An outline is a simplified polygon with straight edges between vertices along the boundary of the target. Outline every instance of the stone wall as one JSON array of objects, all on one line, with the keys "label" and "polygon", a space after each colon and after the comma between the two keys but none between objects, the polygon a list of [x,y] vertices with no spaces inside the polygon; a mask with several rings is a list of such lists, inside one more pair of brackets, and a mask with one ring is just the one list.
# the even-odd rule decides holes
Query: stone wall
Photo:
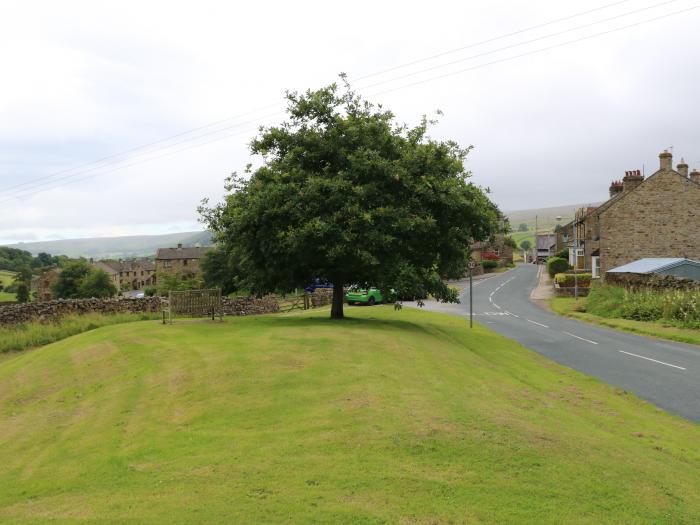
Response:
[{"label": "stone wall", "polygon": [[693,259],[700,259],[700,185],[672,171],[658,171],[633,191],[626,192],[607,208],[600,212],[600,251],[601,273],[607,281],[606,271],[621,265],[646,257],[683,257]]},{"label": "stone wall", "polygon": [[623,273],[608,273],[605,279],[606,284],[621,286],[634,290],[644,288],[649,288],[662,291],[675,289],[684,290],[700,290],[700,283],[696,281],[676,277],[668,275]]},{"label": "stone wall", "polygon": [[[66,315],[79,315],[91,313],[109,314],[124,313],[156,313],[161,311],[161,303],[159,297],[141,298],[82,299],[57,300],[27,303],[12,303],[0,305],[0,325],[20,324],[31,321],[50,322],[55,321]],[[275,313],[280,310],[276,296],[267,296],[262,298],[222,298],[224,315],[239,316],[258,314]]]},{"label": "stone wall", "polygon": [[317,288],[311,295],[311,306],[314,308],[331,304],[333,295],[333,289],[327,288]]}]

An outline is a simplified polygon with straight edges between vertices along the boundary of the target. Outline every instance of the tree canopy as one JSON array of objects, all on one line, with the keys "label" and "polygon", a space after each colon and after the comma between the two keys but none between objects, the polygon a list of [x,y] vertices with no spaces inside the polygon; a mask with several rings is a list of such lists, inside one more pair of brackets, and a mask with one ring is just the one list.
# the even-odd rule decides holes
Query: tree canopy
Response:
[{"label": "tree canopy", "polygon": [[346,83],[344,90],[334,84],[320,90],[288,94],[288,119],[280,125],[263,129],[251,145],[251,153],[262,156],[262,163],[257,169],[247,168],[243,177],[235,173],[227,179],[225,202],[210,208],[205,200],[200,209],[202,219],[213,231],[221,249],[236,260],[240,279],[253,292],[264,293],[276,290],[291,290],[321,276],[334,284],[331,318],[343,318],[343,287],[352,284],[367,284],[386,290],[393,287],[403,295],[423,296],[428,293],[443,301],[458,301],[457,295],[443,280],[463,276],[472,241],[485,240],[498,229],[499,209],[487,198],[486,191],[470,182],[463,161],[472,147],[462,148],[455,141],[436,141],[426,134],[431,123],[425,118],[414,128],[396,124],[392,113],[361,99]]},{"label": "tree canopy", "polygon": [[84,261],[80,260],[70,262],[66,264],[53,285],[53,293],[56,298],[87,298],[94,297],[101,298],[114,296],[118,293],[116,287],[112,282],[106,272],[98,268],[94,268]]}]

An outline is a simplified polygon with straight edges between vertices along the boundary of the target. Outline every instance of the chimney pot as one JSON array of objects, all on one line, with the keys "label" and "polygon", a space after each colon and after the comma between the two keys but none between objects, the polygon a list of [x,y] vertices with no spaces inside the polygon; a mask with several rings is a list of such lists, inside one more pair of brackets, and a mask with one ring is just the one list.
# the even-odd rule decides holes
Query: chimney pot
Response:
[{"label": "chimney pot", "polygon": [[683,158],[682,158],[680,163],[677,165],[677,169],[678,173],[685,177],[688,177],[688,165]]},{"label": "chimney pot", "polygon": [[696,183],[699,183],[700,185],[700,171],[699,173],[697,169],[694,169],[690,174],[690,180]]},{"label": "chimney pot", "polygon": [[660,160],[660,169],[666,171],[672,170],[672,154],[668,150],[664,150],[659,156]]}]

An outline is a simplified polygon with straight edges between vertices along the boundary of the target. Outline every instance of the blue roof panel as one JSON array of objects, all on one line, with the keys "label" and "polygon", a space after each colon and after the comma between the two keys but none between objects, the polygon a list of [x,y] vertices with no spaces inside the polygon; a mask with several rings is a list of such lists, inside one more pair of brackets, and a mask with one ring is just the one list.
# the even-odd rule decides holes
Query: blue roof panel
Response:
[{"label": "blue roof panel", "polygon": [[633,273],[642,274],[653,273],[683,264],[688,264],[700,267],[700,262],[682,258],[645,258],[612,269],[607,271],[614,273]]}]

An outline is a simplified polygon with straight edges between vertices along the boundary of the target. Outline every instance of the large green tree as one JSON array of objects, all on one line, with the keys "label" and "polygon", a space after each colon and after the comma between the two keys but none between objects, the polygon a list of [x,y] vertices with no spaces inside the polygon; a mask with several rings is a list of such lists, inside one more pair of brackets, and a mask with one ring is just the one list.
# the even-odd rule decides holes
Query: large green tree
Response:
[{"label": "large green tree", "polygon": [[223,249],[238,256],[241,277],[254,293],[293,289],[321,276],[334,284],[331,318],[343,318],[343,286],[356,283],[397,289],[400,294],[423,296],[428,293],[444,301],[458,301],[456,293],[445,284],[444,279],[462,276],[470,252],[470,242],[487,238],[498,228],[498,210],[481,188],[469,182],[463,162],[469,150],[451,141],[443,142],[431,139],[426,133],[431,122],[425,119],[414,128],[396,124],[392,113],[361,99],[346,85],[344,90],[335,85],[302,94],[288,93],[288,119],[281,125],[263,129],[251,145],[251,153],[262,156],[262,163],[255,171],[249,166],[244,177],[234,173],[227,181],[225,203],[210,208],[205,201],[199,212]]},{"label": "large green tree", "polygon": [[104,270],[97,268],[92,268],[88,274],[81,280],[77,292],[77,296],[84,298],[105,298],[115,296],[118,292],[117,288],[109,276]]}]

